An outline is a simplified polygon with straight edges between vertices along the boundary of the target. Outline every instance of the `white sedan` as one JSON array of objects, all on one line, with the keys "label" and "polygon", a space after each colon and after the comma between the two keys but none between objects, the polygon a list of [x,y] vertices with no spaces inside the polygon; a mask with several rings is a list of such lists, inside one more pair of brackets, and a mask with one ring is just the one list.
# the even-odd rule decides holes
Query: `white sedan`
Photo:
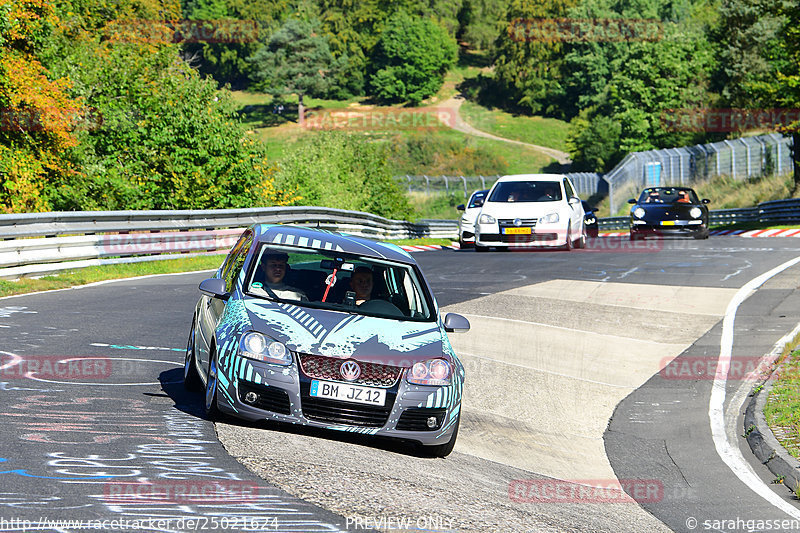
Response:
[{"label": "white sedan", "polygon": [[461,248],[473,247],[475,240],[475,223],[483,205],[488,189],[486,190],[479,190],[472,193],[466,205],[462,204],[457,206],[457,209],[464,212],[459,220],[459,243]]},{"label": "white sedan", "polygon": [[503,175],[491,188],[482,207],[475,228],[475,251],[486,251],[491,247],[502,249],[541,247],[559,247],[567,250],[585,247],[586,237],[583,206],[568,176],[558,174]]}]

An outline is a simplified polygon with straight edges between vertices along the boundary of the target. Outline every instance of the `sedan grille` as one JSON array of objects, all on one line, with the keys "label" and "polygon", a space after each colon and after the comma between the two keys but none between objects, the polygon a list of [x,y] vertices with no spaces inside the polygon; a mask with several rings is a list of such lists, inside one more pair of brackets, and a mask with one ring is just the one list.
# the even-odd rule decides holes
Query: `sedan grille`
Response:
[{"label": "sedan grille", "polygon": [[[525,227],[535,227],[538,219],[520,219],[520,225],[518,226]],[[514,223],[514,219],[499,219],[498,221],[499,227],[503,228],[504,227],[516,227]]]},{"label": "sedan grille", "polygon": [[363,362],[358,362],[361,369],[360,377],[353,381],[345,381],[339,370],[341,364],[346,360],[341,359],[307,354],[299,354],[300,368],[304,375],[314,379],[344,382],[367,386],[390,388],[398,381],[403,371],[402,367]]}]

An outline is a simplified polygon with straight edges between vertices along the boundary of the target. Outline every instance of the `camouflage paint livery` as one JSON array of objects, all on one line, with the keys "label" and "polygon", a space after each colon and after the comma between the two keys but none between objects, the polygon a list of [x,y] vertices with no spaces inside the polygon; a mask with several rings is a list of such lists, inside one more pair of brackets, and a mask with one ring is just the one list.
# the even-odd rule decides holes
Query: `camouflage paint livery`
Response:
[{"label": "camouflage paint livery", "polygon": [[[418,321],[366,316],[333,310],[313,308],[248,296],[244,291],[247,265],[241,271],[214,332],[217,362],[217,406],[223,412],[247,420],[273,420],[343,431],[408,439],[427,445],[440,445],[448,442],[456,429],[460,411],[464,370],[449,341],[436,303],[431,292],[434,320]],[[304,402],[310,399],[302,391],[311,378],[303,372],[299,357],[324,358],[317,361],[354,361],[399,369],[400,375],[388,389],[386,408],[390,413],[381,426],[330,422],[309,417],[304,412]],[[415,266],[413,258],[397,246],[339,234],[286,226],[257,225],[252,227],[256,244],[262,242],[352,253]],[[248,331],[257,331],[271,339],[283,343],[292,354],[292,365],[284,366],[242,357],[239,353],[240,338]],[[406,372],[414,363],[441,357],[450,363],[453,371],[449,386],[414,385],[406,380]],[[288,396],[287,409],[282,413],[243,402],[241,391],[245,387],[249,390],[279,389]],[[398,423],[406,410],[422,413],[437,413],[442,422],[435,430],[398,428]],[[253,262],[253,252],[258,246],[252,246],[246,262]],[[222,276],[222,266],[215,276]]]}]

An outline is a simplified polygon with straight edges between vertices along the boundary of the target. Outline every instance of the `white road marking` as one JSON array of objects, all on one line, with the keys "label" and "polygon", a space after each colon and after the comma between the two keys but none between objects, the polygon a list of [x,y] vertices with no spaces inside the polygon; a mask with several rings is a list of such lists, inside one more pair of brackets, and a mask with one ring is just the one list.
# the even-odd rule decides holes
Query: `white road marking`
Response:
[{"label": "white road marking", "polygon": [[[732,355],[735,316],[739,306],[759,287],[776,275],[800,262],[800,257],[796,257],[753,279],[738,290],[728,305],[723,321],[723,327],[717,369],[709,402],[709,418],[712,436],[718,455],[738,478],[748,487],[769,503],[796,519],[800,519],[800,510],[785,501],[765,484],[746,461],[738,447],[730,442],[726,429],[724,405],[726,393],[727,373],[722,370],[729,368]],[[738,411],[740,406],[729,405],[730,411]]]}]

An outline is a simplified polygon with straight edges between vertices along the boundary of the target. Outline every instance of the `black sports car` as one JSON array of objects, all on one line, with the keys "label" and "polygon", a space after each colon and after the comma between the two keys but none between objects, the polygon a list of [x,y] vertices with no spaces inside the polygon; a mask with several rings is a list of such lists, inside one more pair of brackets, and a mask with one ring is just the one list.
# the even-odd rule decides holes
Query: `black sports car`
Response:
[{"label": "black sports car", "polygon": [[647,235],[680,235],[691,236],[696,239],[707,239],[709,235],[708,218],[708,209],[706,205],[711,201],[707,199],[700,200],[692,188],[680,187],[652,187],[643,190],[638,200],[630,199],[628,203],[633,204],[630,216],[630,240],[642,239]]},{"label": "black sports car", "polygon": [[590,206],[585,200],[581,201],[584,211],[584,222],[587,236],[593,238],[597,238],[599,234],[599,226],[596,214],[598,209]]}]

